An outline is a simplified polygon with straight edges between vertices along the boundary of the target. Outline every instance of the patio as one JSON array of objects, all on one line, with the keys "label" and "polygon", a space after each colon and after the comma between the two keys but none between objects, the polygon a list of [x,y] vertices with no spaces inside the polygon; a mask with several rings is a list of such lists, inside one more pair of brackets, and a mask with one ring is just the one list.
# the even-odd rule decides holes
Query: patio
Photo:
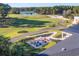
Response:
[{"label": "patio", "polygon": [[43,34],[39,34],[39,37],[36,38],[27,42],[27,43],[33,47],[34,48],[39,48],[47,44],[53,40],[48,36],[53,35],[57,34],[55,33],[57,32],[53,32],[51,33],[49,34],[51,35]]},{"label": "patio", "polygon": [[51,34],[47,36],[46,34],[39,34],[39,36],[35,38],[34,39],[27,42],[25,43],[27,43],[33,47],[34,48],[40,48],[46,45],[47,45],[54,40],[64,40],[69,37],[73,35],[71,34],[66,32],[62,32],[62,33],[59,37],[55,37],[53,36],[57,34],[57,32],[52,32]]}]

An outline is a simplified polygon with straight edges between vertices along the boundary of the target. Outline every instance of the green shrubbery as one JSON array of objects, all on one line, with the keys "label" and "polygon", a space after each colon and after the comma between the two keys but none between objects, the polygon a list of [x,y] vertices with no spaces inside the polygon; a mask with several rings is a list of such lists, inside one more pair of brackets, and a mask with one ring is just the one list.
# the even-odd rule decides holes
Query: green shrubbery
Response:
[{"label": "green shrubbery", "polygon": [[28,31],[24,30],[20,31],[17,32],[19,33],[28,33]]}]

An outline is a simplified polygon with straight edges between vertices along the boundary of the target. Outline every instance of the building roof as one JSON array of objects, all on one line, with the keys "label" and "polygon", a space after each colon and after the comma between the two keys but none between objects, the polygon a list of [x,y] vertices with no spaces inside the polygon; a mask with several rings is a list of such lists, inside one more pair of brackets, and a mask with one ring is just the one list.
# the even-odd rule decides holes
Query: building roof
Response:
[{"label": "building roof", "polygon": [[33,11],[20,11],[20,13],[36,13]]},{"label": "building roof", "polygon": [[[67,32],[72,33],[72,36],[68,38],[67,38],[64,40],[58,43],[54,46],[40,53],[42,53],[47,54],[51,56],[55,55],[56,56],[61,56],[65,55],[63,56],[68,55],[69,57],[69,55],[73,56],[71,55],[79,55],[79,25],[74,25],[74,26],[65,30]],[[64,48],[66,49],[62,51],[62,48]]]},{"label": "building roof", "polygon": [[74,16],[74,19],[79,19],[79,16]]}]

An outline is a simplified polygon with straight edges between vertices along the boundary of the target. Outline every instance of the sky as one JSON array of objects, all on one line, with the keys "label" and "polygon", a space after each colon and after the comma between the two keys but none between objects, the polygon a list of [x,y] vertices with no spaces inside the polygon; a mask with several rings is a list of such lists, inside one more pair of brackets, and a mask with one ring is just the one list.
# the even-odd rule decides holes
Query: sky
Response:
[{"label": "sky", "polygon": [[12,7],[51,7],[55,5],[75,5],[73,6],[79,5],[79,3],[6,3],[8,4]]},{"label": "sky", "polygon": [[0,0],[0,3],[79,3],[79,0]]}]

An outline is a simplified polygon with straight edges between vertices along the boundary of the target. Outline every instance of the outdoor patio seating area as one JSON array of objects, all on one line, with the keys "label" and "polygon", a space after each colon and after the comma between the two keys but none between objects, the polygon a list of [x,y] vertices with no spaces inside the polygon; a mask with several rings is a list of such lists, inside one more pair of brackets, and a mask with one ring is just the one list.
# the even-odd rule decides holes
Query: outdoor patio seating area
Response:
[{"label": "outdoor patio seating area", "polygon": [[35,39],[28,42],[26,42],[30,45],[35,48],[39,48],[47,44],[52,41],[52,39],[48,37],[37,37],[39,38],[35,38]]},{"label": "outdoor patio seating area", "polygon": [[53,40],[50,38],[50,35],[55,35],[57,33],[55,32],[51,32],[47,34],[39,34],[38,37],[37,37],[34,39],[27,42],[27,43],[33,47],[34,48],[39,48],[44,46]]},{"label": "outdoor patio seating area", "polygon": [[[51,32],[53,33],[47,36],[46,34],[40,35],[32,40],[31,40],[27,42],[25,43],[27,43],[33,47],[34,48],[39,48],[44,46],[50,42],[52,42],[54,40],[64,40],[72,35],[72,34],[64,32],[63,31],[61,35],[60,36],[60,37],[55,38],[57,37],[52,37],[58,33],[56,32]],[[45,35],[46,35],[46,36],[45,37]]]}]

